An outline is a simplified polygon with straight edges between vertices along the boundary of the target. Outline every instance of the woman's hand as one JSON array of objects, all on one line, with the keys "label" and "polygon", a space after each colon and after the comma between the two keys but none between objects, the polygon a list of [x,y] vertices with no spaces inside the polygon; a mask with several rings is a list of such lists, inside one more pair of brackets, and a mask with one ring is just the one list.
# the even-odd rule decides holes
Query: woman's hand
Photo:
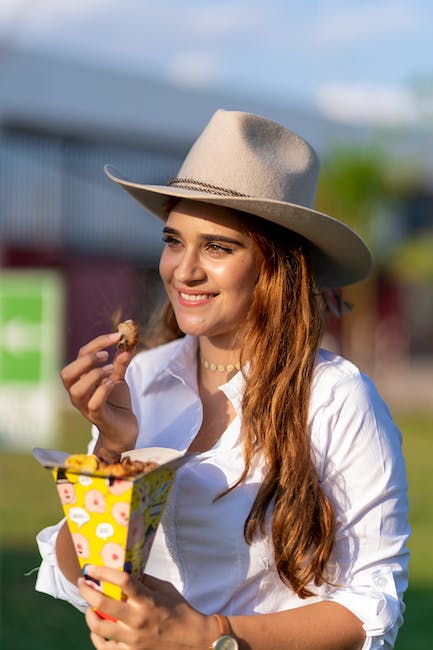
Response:
[{"label": "woman's hand", "polygon": [[[86,613],[86,621],[91,633],[91,640],[97,650],[154,650],[159,649],[170,650],[201,649],[209,647],[217,634],[216,624],[212,619],[194,610],[170,583],[145,575],[136,580],[126,573],[111,568],[91,566],[86,568],[88,576],[99,581],[105,581],[119,586],[125,596],[125,601],[114,600],[88,584],[83,577],[79,581],[79,589],[82,596],[90,605]],[[101,612],[117,620],[102,619],[94,610]]]},{"label": "woman's hand", "polygon": [[91,341],[80,349],[77,359],[61,370],[61,378],[72,403],[84,417],[97,426],[100,432],[100,437],[97,447],[103,446],[114,451],[121,452],[134,447],[138,432],[137,421],[131,409],[131,402],[129,390],[124,378],[126,369],[132,358],[134,350],[130,350],[117,353],[112,363],[107,364],[109,356],[107,349],[119,341],[120,337],[119,332],[100,336]]}]

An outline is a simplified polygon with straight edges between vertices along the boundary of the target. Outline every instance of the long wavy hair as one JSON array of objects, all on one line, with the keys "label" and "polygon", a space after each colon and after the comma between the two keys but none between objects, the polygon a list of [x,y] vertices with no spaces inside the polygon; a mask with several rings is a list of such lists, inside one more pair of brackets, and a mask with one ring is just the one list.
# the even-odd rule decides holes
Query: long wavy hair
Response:
[{"label": "long wavy hair", "polygon": [[[245,540],[251,544],[256,536],[265,534],[268,510],[272,509],[271,528],[276,565],[280,578],[303,599],[314,594],[309,587],[313,582],[317,587],[327,581],[326,568],[335,539],[335,517],[332,504],[321,488],[313,457],[308,426],[309,405],[314,365],[324,330],[326,307],[325,300],[315,286],[308,246],[303,239],[285,229],[253,216],[240,213],[245,228],[262,253],[262,260],[251,306],[239,336],[242,367],[246,361],[245,388],[242,404],[242,433],[244,446],[245,468],[238,481],[223,494],[229,492],[245,480],[255,456],[260,453],[265,459],[265,475],[244,526]],[[173,310],[169,303],[164,309],[160,323],[158,344],[184,335],[177,325]]]}]

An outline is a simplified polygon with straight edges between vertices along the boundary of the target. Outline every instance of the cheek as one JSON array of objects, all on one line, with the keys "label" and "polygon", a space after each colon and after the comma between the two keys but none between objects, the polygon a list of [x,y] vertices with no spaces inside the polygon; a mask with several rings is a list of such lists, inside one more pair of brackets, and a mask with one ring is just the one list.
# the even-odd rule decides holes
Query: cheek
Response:
[{"label": "cheek", "polygon": [[172,265],[170,261],[170,255],[164,250],[161,256],[159,266],[159,274],[164,283],[167,282],[172,272]]},{"label": "cheek", "polygon": [[226,275],[226,285],[232,289],[238,296],[241,301],[250,301],[251,303],[257,281],[258,271],[256,264],[245,263],[236,268],[231,270],[231,272]]}]

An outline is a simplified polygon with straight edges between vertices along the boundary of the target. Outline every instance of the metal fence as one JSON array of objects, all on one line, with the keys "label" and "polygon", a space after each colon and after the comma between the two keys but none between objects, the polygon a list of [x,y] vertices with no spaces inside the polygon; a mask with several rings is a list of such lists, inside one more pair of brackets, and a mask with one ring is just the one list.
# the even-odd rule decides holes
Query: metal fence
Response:
[{"label": "metal fence", "polygon": [[127,257],[145,262],[154,262],[158,256],[161,226],[157,219],[145,213],[143,208],[104,175],[103,164],[110,163],[132,178],[152,183],[165,182],[176,173],[180,163],[179,154],[160,153],[150,149],[137,150],[64,138],[15,132],[0,132],[0,230],[4,245],[35,248],[42,247],[83,253]]}]

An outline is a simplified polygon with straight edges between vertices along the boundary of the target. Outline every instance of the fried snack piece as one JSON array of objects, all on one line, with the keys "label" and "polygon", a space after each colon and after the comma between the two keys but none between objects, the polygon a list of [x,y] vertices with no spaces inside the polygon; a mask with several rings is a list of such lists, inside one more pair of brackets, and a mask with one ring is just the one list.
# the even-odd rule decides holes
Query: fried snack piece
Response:
[{"label": "fried snack piece", "polygon": [[[128,456],[121,459],[121,461],[119,456],[116,460],[113,456],[117,456],[111,452],[107,452],[104,448],[99,451],[99,470],[105,474],[118,478],[129,477],[148,472],[157,467],[157,463],[152,461],[145,462],[137,460],[133,460]],[[106,462],[107,457],[112,462]]]},{"label": "fried snack piece", "polygon": [[157,463],[149,461],[145,463],[141,461],[131,461],[127,463],[125,458],[119,463],[107,465],[100,463],[99,470],[105,475],[117,478],[127,478],[148,472],[157,467]]},{"label": "fried snack piece", "polygon": [[132,320],[130,319],[120,323],[117,327],[118,331],[121,333],[121,337],[119,341],[117,346],[120,351],[128,350],[136,346],[138,342],[139,336],[138,325]]},{"label": "fried snack piece", "polygon": [[91,472],[98,469],[99,462],[97,457],[95,455],[79,454],[73,454],[66,459],[64,464],[66,468],[77,470],[87,471]]},{"label": "fried snack piece", "polygon": [[121,460],[120,464],[125,472],[127,476],[144,473],[146,473],[154,469],[158,466],[158,463],[151,461],[146,461],[132,460],[128,455]]},{"label": "fried snack piece", "polygon": [[158,466],[157,462],[149,461],[145,462],[131,459],[128,455],[120,460],[120,455],[114,452],[101,448],[98,453],[99,457],[95,455],[78,454],[74,454],[68,457],[65,461],[65,467],[77,471],[92,472],[96,471],[100,474],[107,476],[118,478],[127,478],[146,473]]}]

